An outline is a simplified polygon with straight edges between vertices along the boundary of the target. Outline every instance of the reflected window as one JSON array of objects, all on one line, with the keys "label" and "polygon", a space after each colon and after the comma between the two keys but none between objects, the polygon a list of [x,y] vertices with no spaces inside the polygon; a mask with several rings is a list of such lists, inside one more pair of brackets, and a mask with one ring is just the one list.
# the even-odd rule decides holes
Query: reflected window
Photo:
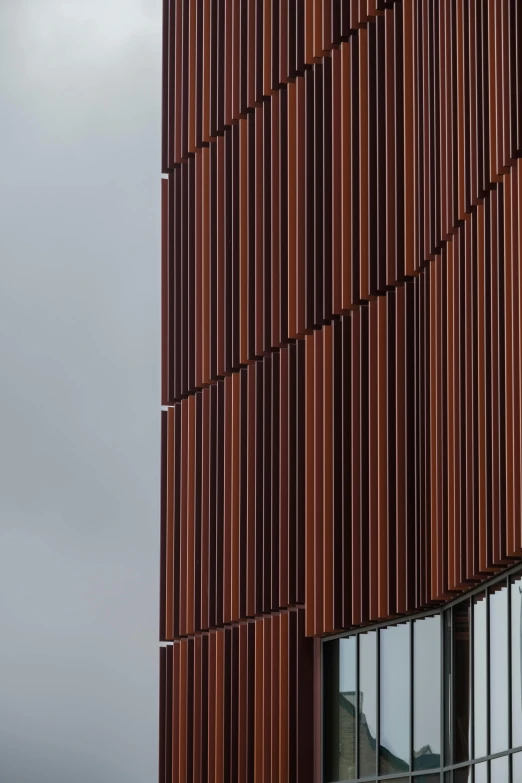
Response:
[{"label": "reflected window", "polygon": [[413,758],[413,769],[418,770],[436,768],[440,767],[441,692],[441,668],[440,653],[441,645],[440,616],[418,620],[413,624],[414,642],[413,690],[414,717],[413,738],[414,743]]},{"label": "reflected window", "polygon": [[512,747],[522,747],[522,645],[521,641],[522,635],[522,576],[512,580],[511,587],[511,681],[512,707]]},{"label": "reflected window", "polygon": [[473,650],[473,667],[474,671],[473,682],[474,704],[474,757],[479,758],[487,755],[487,721],[488,717],[487,708],[487,599],[485,594],[481,593],[473,598],[473,623],[474,627]]},{"label": "reflected window", "polygon": [[494,754],[505,750],[508,746],[508,711],[505,707],[508,703],[508,632],[507,628],[508,616],[507,587],[500,585],[492,588],[489,593],[489,642],[490,700],[490,753]]},{"label": "reflected window", "polygon": [[443,683],[443,691],[444,735],[444,759],[445,765],[450,764],[452,759],[451,753],[452,739],[453,734],[452,681],[453,664],[452,657],[452,640],[453,636],[452,617],[452,611],[444,612],[442,621],[444,638],[443,643],[444,653],[442,669]]},{"label": "reflected window", "polygon": [[325,646],[323,662],[323,687],[324,709],[323,743],[324,751],[324,778],[326,782],[355,780],[356,775],[356,637],[350,637]]},{"label": "reflected window", "polygon": [[358,696],[359,712],[358,732],[359,736],[359,777],[369,776],[376,773],[377,749],[376,737],[377,719],[377,631],[360,634],[359,639],[359,692]]},{"label": "reflected window", "polygon": [[470,606],[467,600],[453,609],[453,653],[454,669],[452,681],[453,693],[453,711],[454,715],[453,732],[453,763],[456,764],[470,760],[469,736],[470,732],[470,644]]},{"label": "reflected window", "polygon": [[510,783],[509,774],[509,760],[507,756],[503,756],[492,760],[491,765],[490,778],[493,783]]},{"label": "reflected window", "polygon": [[474,766],[474,783],[488,783],[488,769],[487,762],[483,762],[478,764]]},{"label": "reflected window", "polygon": [[411,624],[407,623],[386,628],[380,632],[380,672],[381,676],[380,707],[380,772],[387,774],[409,770],[410,754],[410,630]]},{"label": "reflected window", "polygon": [[471,783],[472,779],[472,768],[467,766],[465,767],[461,767],[455,770],[453,774],[454,776],[453,783]]}]

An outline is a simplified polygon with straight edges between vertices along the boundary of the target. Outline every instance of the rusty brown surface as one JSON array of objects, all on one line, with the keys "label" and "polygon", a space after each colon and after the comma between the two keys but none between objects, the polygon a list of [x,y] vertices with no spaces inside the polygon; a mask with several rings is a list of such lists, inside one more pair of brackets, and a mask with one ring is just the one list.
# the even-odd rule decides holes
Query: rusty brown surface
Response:
[{"label": "rusty brown surface", "polygon": [[341,8],[335,0],[241,3],[237,0],[166,0],[164,11],[162,168],[169,178],[162,183],[162,381],[162,488],[161,639],[173,644],[161,656],[160,781],[312,781],[321,768],[314,731],[314,658],[311,638],[440,603],[522,556],[521,285],[519,264],[522,197],[519,88],[519,8],[506,0],[487,0],[483,4],[354,2]]}]

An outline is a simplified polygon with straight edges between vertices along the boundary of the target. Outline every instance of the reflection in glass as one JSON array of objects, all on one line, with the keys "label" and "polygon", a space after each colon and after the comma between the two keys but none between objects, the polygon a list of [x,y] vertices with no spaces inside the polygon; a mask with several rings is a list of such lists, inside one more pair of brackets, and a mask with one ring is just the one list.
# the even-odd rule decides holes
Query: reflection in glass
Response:
[{"label": "reflection in glass", "polygon": [[474,631],[473,648],[474,670],[474,757],[478,758],[487,755],[487,634],[487,604],[486,597],[483,593],[473,598],[473,614]]},{"label": "reflection in glass", "polygon": [[339,743],[339,780],[353,780],[356,776],[355,720],[356,704],[356,637],[339,640],[339,685],[338,694],[339,698],[338,707]]},{"label": "reflection in glass", "polygon": [[377,631],[359,634],[359,777],[375,774],[376,770],[376,743],[377,709]]},{"label": "reflection in glass", "polygon": [[[502,757],[491,760],[490,777],[492,783],[509,783],[509,761],[507,756]],[[514,778],[515,782],[518,778]]]},{"label": "reflection in glass", "polygon": [[324,778],[326,782],[352,780],[356,778],[355,755],[355,720],[356,698],[356,637],[350,637],[324,645],[323,650],[323,688],[324,710],[323,740]]},{"label": "reflection in glass", "polygon": [[404,772],[409,769],[410,751],[410,624],[400,624],[380,631],[380,672],[381,678],[380,701],[380,771],[385,774],[396,772]]},{"label": "reflection in glass", "polygon": [[440,631],[441,620],[440,615],[416,621],[413,625],[414,639],[414,740],[413,766],[414,770],[428,769],[439,767],[440,763]]},{"label": "reflection in glass", "polygon": [[454,771],[454,783],[470,783],[472,776],[472,772],[471,767],[462,767]]},{"label": "reflection in glass", "polygon": [[518,752],[512,756],[512,777],[513,783],[517,783],[518,781],[522,781],[522,753]]},{"label": "reflection in glass", "polygon": [[507,600],[507,587],[504,585],[491,588],[489,596],[490,608],[490,719],[490,753],[502,752],[508,748],[508,662],[507,647],[508,643],[507,616],[508,605]]},{"label": "reflection in glass", "polygon": [[521,641],[522,635],[522,576],[512,581],[511,590],[511,653],[512,659],[511,682],[512,704],[512,747],[522,746],[522,647]]},{"label": "reflection in glass", "polygon": [[488,783],[488,775],[487,762],[483,762],[478,764],[474,768],[474,783]]},{"label": "reflection in glass", "polygon": [[470,726],[470,604],[466,602],[454,608],[453,613],[453,641],[454,645],[453,654],[454,667],[453,678],[453,763],[459,763],[469,760],[470,756],[469,742]]},{"label": "reflection in glass", "polygon": [[446,611],[443,616],[444,653],[443,668],[443,705],[444,727],[444,763],[447,765],[451,763],[452,758],[451,745],[451,741],[453,734],[453,720],[452,697],[451,680],[452,666],[452,611]]}]

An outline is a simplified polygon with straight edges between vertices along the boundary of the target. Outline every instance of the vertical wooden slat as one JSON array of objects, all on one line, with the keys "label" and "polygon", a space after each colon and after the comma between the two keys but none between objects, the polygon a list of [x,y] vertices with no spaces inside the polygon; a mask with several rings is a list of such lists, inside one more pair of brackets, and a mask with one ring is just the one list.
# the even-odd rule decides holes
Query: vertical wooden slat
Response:
[{"label": "vertical wooden slat", "polygon": [[295,81],[288,84],[288,135],[287,148],[288,170],[288,335],[289,339],[294,339],[298,334],[297,319],[298,294],[297,263],[297,206],[298,202],[297,183],[297,152],[298,148],[297,129],[297,91]]},{"label": "vertical wooden slat", "polygon": [[351,343],[348,355],[351,357],[351,376],[352,380],[351,395],[351,456],[350,460],[351,472],[351,548],[352,556],[351,583],[351,616],[353,624],[358,624],[362,620],[361,601],[362,580],[361,561],[361,461],[360,457],[361,443],[361,422],[360,409],[361,387],[361,315],[359,309],[352,314],[351,329]]},{"label": "vertical wooden slat", "polygon": [[194,309],[195,331],[195,375],[194,380],[195,388],[201,388],[203,384],[203,322],[205,316],[203,312],[203,223],[203,205],[202,201],[203,189],[203,153],[199,149],[195,156],[195,202],[194,206],[195,218],[195,234],[194,238],[195,264],[195,288]]},{"label": "vertical wooden slat", "polygon": [[315,344],[312,336],[308,336],[305,341],[306,359],[306,412],[305,427],[306,497],[305,503],[306,515],[306,535],[305,600],[307,609],[306,616],[306,635],[315,635],[315,556],[315,492],[314,469],[315,435],[314,419],[315,413]]},{"label": "vertical wooden slat", "polygon": [[193,702],[193,754],[192,758],[193,776],[194,783],[201,783],[202,778],[201,771],[201,753],[202,745],[201,722],[201,704],[202,700],[201,685],[201,637],[197,635],[194,639],[193,656],[193,693],[189,695]]},{"label": "vertical wooden slat", "polygon": [[314,352],[314,411],[313,426],[315,431],[313,452],[307,457],[313,461],[313,479],[314,483],[313,498],[314,556],[314,596],[313,601],[315,617],[315,633],[321,633],[323,629],[324,583],[324,568],[326,564],[323,560],[323,542],[324,520],[323,511],[324,477],[323,469],[324,457],[324,436],[323,419],[325,410],[323,395],[324,351],[324,334],[322,329],[313,332]]},{"label": "vertical wooden slat", "polygon": [[231,617],[234,622],[240,619],[239,603],[240,579],[240,566],[240,460],[246,456],[240,453],[240,375],[236,372],[231,379],[231,445],[232,451],[231,468],[231,568],[229,577],[231,586]]},{"label": "vertical wooden slat", "polygon": [[415,240],[415,197],[414,174],[414,141],[415,137],[414,116],[414,77],[415,69],[413,27],[414,4],[406,1],[403,5],[404,57],[403,67],[404,79],[404,177],[405,187],[404,230],[405,243],[404,250],[404,267],[406,275],[412,275],[415,270],[414,244]]},{"label": "vertical wooden slat", "polygon": [[196,434],[195,418],[196,414],[196,397],[192,395],[187,399],[186,416],[188,421],[187,444],[187,546],[186,554],[187,566],[186,574],[187,578],[187,605],[186,628],[187,634],[194,633],[195,615],[195,496],[195,464]]},{"label": "vertical wooden slat", "polygon": [[174,132],[174,158],[173,163],[180,162],[182,155],[182,63],[183,46],[182,44],[183,24],[183,0],[175,0],[175,43],[173,49],[173,56],[175,72],[175,80],[171,87],[173,91],[175,103],[174,116],[175,127]]},{"label": "vertical wooden slat", "polygon": [[405,472],[405,367],[405,287],[399,287],[396,292],[396,307],[395,311],[396,323],[396,354],[395,377],[396,433],[395,456],[396,486],[396,506],[395,511],[396,533],[396,542],[397,612],[403,612],[406,608],[406,532],[405,517],[406,513],[405,494],[406,477]]},{"label": "vertical wooden slat", "polygon": [[247,473],[248,477],[247,482],[247,563],[246,567],[247,581],[247,616],[252,617],[255,613],[255,591],[256,567],[255,548],[256,544],[255,529],[256,522],[255,517],[255,489],[256,449],[255,431],[256,423],[256,408],[255,367],[251,365],[248,369],[247,391],[248,399],[248,440]]},{"label": "vertical wooden slat", "polygon": [[180,435],[180,445],[181,449],[180,460],[180,532],[179,587],[179,631],[181,635],[187,635],[187,586],[188,582],[187,542],[188,537],[187,530],[187,503],[188,481],[187,475],[188,469],[188,418],[186,414],[187,402],[185,399],[180,405],[181,430]]},{"label": "vertical wooden slat", "polygon": [[387,301],[385,297],[379,297],[377,307],[377,333],[376,337],[377,343],[376,361],[378,366],[377,377],[378,439],[378,453],[377,458],[378,476],[377,540],[378,556],[378,616],[383,617],[387,616],[389,612],[388,583],[389,574],[388,569],[388,478],[387,463],[388,447],[387,392],[389,380],[386,351],[387,343]]},{"label": "vertical wooden slat", "polygon": [[323,539],[322,545],[323,573],[323,605],[321,629],[323,633],[334,630],[334,550],[333,527],[333,501],[334,479],[333,450],[333,417],[332,413],[333,403],[333,326],[326,326],[324,330],[323,350],[322,393],[323,417],[323,474],[321,478],[323,489],[322,495]]},{"label": "vertical wooden slat", "polygon": [[250,227],[248,220],[248,128],[246,120],[239,121],[240,148],[239,175],[240,179],[239,202],[240,216],[239,214],[240,238],[239,257],[240,271],[240,364],[246,364],[248,360],[248,273],[249,266],[248,261],[248,232]]},{"label": "vertical wooden slat", "polygon": [[305,165],[306,155],[305,110],[306,102],[305,83],[304,79],[298,79],[296,83],[296,99],[297,108],[296,127],[297,185],[296,189],[297,203],[297,240],[296,244],[297,282],[297,296],[296,331],[298,336],[302,336],[306,330],[306,277],[305,264],[306,252],[305,248],[306,226],[306,202],[305,198],[306,188],[306,174]]},{"label": "vertical wooden slat", "polygon": [[174,635],[174,614],[177,597],[174,593],[174,505],[175,501],[174,492],[174,441],[175,437],[174,418],[174,412],[171,407],[167,413],[167,461],[166,466],[167,470],[166,483],[166,533],[165,548],[166,570],[165,601],[165,638],[170,641]]},{"label": "vertical wooden slat", "polygon": [[264,723],[263,718],[263,677],[264,673],[263,662],[264,640],[263,635],[265,626],[262,618],[255,621],[255,674],[254,697],[254,738],[255,743],[254,752],[254,783],[263,783],[263,756],[264,740],[263,727]]},{"label": "vertical wooden slat", "polygon": [[[342,215],[343,172],[342,163],[342,141],[343,137],[342,128],[343,93],[342,74],[342,48],[332,50],[332,83],[331,87],[332,119],[332,140],[330,149],[332,176],[332,194],[331,225],[332,247],[332,286],[331,293],[333,314],[341,314],[343,307],[343,291],[342,286],[343,264],[343,256],[342,233],[343,228]],[[330,141],[326,137],[325,142],[326,150],[330,145]],[[325,222],[326,232],[329,228]]]},{"label": "vertical wooden slat", "polygon": [[225,212],[225,143],[224,136],[219,136],[216,142],[217,152],[217,189],[216,198],[217,208],[216,219],[217,229],[216,236],[217,241],[216,254],[217,262],[216,275],[217,319],[215,327],[216,332],[216,374],[221,377],[225,373],[225,320],[226,316],[225,309],[225,258],[227,250],[226,245],[224,216]]},{"label": "vertical wooden slat", "polygon": [[351,197],[352,179],[351,156],[351,140],[352,136],[350,87],[351,83],[351,55],[350,44],[346,43],[341,45],[341,51],[342,123],[341,165],[342,177],[341,191],[342,215],[342,308],[343,312],[349,310],[353,303],[352,284],[352,252]]},{"label": "vertical wooden slat", "polygon": [[367,29],[361,29],[359,36],[359,82],[360,86],[359,101],[359,182],[358,186],[359,196],[359,248],[360,258],[359,262],[360,270],[359,284],[360,290],[360,299],[369,299],[369,272],[368,263],[369,241],[369,191],[368,187],[369,173],[369,118],[368,33]]},{"label": "vertical wooden slat", "polygon": [[233,118],[234,82],[234,73],[233,69],[234,63],[234,31],[233,0],[225,0],[224,5],[224,70],[223,74],[224,80],[224,125],[228,127],[231,126]]},{"label": "vertical wooden slat", "polygon": [[171,766],[171,776],[173,783],[179,783],[184,778],[180,778],[180,766],[182,754],[182,722],[184,717],[180,713],[180,641],[175,641],[172,647],[172,673],[170,678],[171,689],[169,689],[169,697],[172,708],[172,732],[170,738],[169,766]]},{"label": "vertical wooden slat", "polygon": [[280,689],[279,712],[279,781],[282,783],[289,779],[289,761],[288,757],[289,753],[289,668],[288,664],[289,630],[289,616],[288,612],[282,612],[280,619],[279,648],[279,671]]},{"label": "vertical wooden slat", "polygon": [[262,759],[263,781],[271,779],[272,769],[272,687],[273,677],[274,673],[272,669],[272,617],[268,616],[263,619],[263,641],[262,658],[263,678],[262,701]]},{"label": "vertical wooden slat", "polygon": [[289,605],[289,557],[295,557],[294,553],[289,546],[289,509],[288,490],[289,468],[289,424],[288,420],[289,406],[289,356],[288,349],[282,349],[280,356],[279,395],[279,442],[275,444],[279,451],[280,464],[279,487],[279,563],[278,606],[285,607]]},{"label": "vertical wooden slat", "polygon": [[248,685],[248,627],[246,623],[242,623],[239,627],[239,643],[238,670],[237,674],[238,680],[238,744],[237,748],[238,754],[238,783],[247,783],[248,779],[247,753],[248,743],[248,718],[247,714],[249,690]]},{"label": "vertical wooden slat", "polygon": [[224,501],[222,522],[223,530],[223,622],[229,624],[232,620],[232,582],[231,578],[232,566],[232,478],[230,474],[233,470],[232,453],[232,441],[233,431],[232,412],[233,398],[232,379],[229,375],[224,382],[224,437],[222,458],[222,464],[227,467],[224,472],[224,484],[223,493]]}]

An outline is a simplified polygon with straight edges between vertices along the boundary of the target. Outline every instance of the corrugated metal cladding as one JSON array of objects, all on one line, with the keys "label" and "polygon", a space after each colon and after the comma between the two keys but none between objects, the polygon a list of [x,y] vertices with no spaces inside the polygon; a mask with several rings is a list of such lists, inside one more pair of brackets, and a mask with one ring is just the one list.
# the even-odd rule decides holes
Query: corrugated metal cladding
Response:
[{"label": "corrugated metal cladding", "polygon": [[163,320],[162,435],[162,533],[161,640],[174,643],[161,648],[161,782],[312,782],[319,768],[317,643],[311,638],[440,603],[522,555],[521,277],[522,221],[522,4],[517,0],[166,0],[164,10],[163,154]]}]

